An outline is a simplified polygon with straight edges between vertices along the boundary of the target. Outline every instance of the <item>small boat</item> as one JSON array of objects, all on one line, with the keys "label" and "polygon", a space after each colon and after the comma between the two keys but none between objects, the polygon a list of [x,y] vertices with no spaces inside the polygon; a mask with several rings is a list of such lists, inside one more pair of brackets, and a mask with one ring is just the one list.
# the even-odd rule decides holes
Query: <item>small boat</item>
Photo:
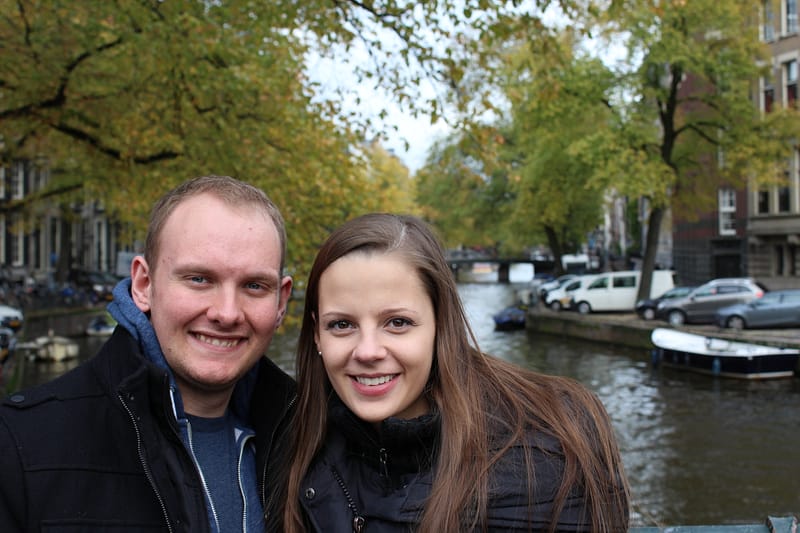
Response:
[{"label": "small boat", "polygon": [[493,315],[493,319],[495,323],[495,329],[500,331],[515,330],[525,328],[525,323],[527,311],[523,306],[515,305],[517,306],[510,306]]},{"label": "small boat", "polygon": [[89,336],[108,336],[112,334],[117,324],[115,320],[109,316],[103,315],[98,315],[93,318],[87,326],[85,332]]},{"label": "small boat", "polygon": [[17,344],[17,350],[25,353],[32,358],[43,361],[61,361],[74,358],[79,355],[79,346],[77,342],[66,337],[55,335],[51,330],[47,335],[38,337],[32,341]]},{"label": "small boat", "polygon": [[662,363],[668,366],[684,368],[699,372],[718,376],[748,379],[765,379],[793,377],[800,360],[800,350],[796,349],[755,344],[689,333],[667,328],[655,328],[651,334],[651,340],[656,347],[653,353],[654,364]]}]

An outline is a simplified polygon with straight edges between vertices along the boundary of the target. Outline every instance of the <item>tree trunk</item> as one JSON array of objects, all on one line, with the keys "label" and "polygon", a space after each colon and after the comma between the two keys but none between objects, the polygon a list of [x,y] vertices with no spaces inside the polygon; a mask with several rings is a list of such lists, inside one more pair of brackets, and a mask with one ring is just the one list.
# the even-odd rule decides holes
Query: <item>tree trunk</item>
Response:
[{"label": "tree trunk", "polygon": [[655,262],[659,240],[662,221],[664,217],[664,208],[659,207],[650,209],[648,221],[646,243],[643,258],[641,277],[637,298],[638,300],[650,298],[650,292],[652,284],[652,274],[655,267]]},{"label": "tree trunk", "polygon": [[55,280],[60,284],[67,282],[72,262],[71,254],[72,244],[72,228],[70,223],[62,215],[61,219],[58,256],[56,265]]},{"label": "tree trunk", "polygon": [[565,273],[562,261],[563,252],[560,240],[559,240],[555,230],[552,226],[544,225],[545,232],[547,237],[549,247],[553,255],[554,263],[554,274],[557,278]]}]

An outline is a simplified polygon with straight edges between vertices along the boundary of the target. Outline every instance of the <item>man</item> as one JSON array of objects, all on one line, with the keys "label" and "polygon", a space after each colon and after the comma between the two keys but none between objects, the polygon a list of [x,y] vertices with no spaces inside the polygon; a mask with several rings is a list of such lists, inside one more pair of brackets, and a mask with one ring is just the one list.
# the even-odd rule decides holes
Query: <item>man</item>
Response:
[{"label": "man", "polygon": [[49,528],[72,531],[147,530],[188,531],[263,531],[264,505],[269,496],[268,465],[270,449],[286,418],[295,393],[294,381],[264,356],[286,310],[293,280],[283,275],[286,241],[284,223],[276,206],[258,189],[229,177],[209,176],[187,181],[157,201],[152,213],[143,255],[132,260],[131,277],[117,285],[109,310],[120,324],[95,357],[51,383],[8,397],[0,407],[0,532],[39,531]]}]

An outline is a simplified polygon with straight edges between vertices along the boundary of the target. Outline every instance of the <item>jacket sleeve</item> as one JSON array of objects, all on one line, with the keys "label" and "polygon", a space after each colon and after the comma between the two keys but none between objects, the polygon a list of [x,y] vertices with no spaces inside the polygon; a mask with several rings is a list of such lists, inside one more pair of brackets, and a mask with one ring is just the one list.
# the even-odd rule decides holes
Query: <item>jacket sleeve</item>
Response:
[{"label": "jacket sleeve", "polygon": [[23,470],[17,444],[0,407],[0,474],[0,514],[0,531],[22,531],[26,529],[24,520],[25,512],[25,504],[24,497],[26,485],[23,476]]}]

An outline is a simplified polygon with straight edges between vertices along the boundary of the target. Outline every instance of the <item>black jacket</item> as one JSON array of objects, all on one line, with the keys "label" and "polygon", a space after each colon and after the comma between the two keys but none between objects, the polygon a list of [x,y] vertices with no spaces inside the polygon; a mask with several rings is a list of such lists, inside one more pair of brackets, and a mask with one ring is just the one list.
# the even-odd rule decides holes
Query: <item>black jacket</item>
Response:
[{"label": "black jacket", "polygon": [[[141,355],[139,345],[127,331],[119,327],[96,356],[58,379],[31,390],[14,394],[4,400],[0,408],[0,532],[57,530],[62,531],[140,531],[205,532],[209,528],[201,480],[180,438],[172,409],[166,371],[146,361]],[[265,357],[259,364],[257,385],[251,398],[251,423],[256,432],[259,489],[263,501],[266,497],[267,461],[276,430],[282,425],[295,392],[294,380]]]},{"label": "black jacket", "polygon": [[[330,406],[330,422],[325,446],[312,463],[301,487],[300,497],[309,530],[328,533],[351,533],[356,530],[354,521],[363,523],[365,532],[376,531],[383,533],[412,531],[418,522],[431,489],[440,434],[440,419],[435,413],[411,421],[392,419],[383,422],[380,435],[369,425],[359,420],[335,397]],[[536,476],[533,501],[529,502],[529,491],[524,463],[524,447],[513,446],[492,470],[490,477],[488,516],[489,531],[543,531],[549,526],[553,500],[563,472],[563,456],[556,438],[541,434],[529,434],[528,438]],[[559,521],[558,531],[590,531],[590,525],[584,524],[585,500],[580,490],[575,489],[567,500]]]}]

